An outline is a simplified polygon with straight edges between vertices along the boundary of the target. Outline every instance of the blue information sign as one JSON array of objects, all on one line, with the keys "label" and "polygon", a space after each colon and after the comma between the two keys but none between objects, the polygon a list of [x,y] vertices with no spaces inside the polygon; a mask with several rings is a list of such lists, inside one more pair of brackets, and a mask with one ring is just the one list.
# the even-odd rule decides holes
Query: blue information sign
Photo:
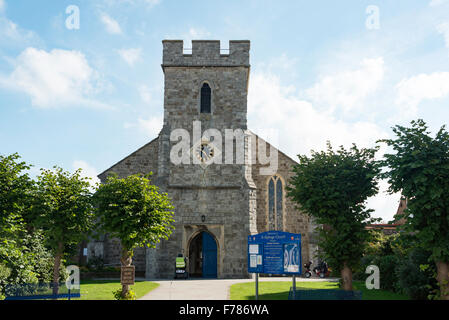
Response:
[{"label": "blue information sign", "polygon": [[301,253],[301,235],[297,234],[279,231],[270,231],[254,235],[248,236],[248,273],[279,274],[302,274]]}]

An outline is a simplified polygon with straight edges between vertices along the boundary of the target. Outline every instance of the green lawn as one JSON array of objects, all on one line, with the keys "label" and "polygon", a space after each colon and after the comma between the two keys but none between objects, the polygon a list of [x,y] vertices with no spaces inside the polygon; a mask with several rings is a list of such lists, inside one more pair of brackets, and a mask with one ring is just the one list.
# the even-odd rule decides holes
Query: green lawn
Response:
[{"label": "green lawn", "polygon": [[[283,281],[271,282],[259,281],[259,300],[287,300],[290,288],[293,284],[288,281]],[[382,290],[368,290],[363,282],[354,281],[354,286],[355,290],[362,290],[362,300],[408,300],[407,296],[402,295]],[[255,283],[253,282],[235,284],[230,287],[230,296],[231,300],[255,300]],[[297,289],[303,288],[308,289],[338,289],[338,283],[334,282],[296,282]]]},{"label": "green lawn", "polygon": [[[120,281],[118,280],[85,280],[81,282],[81,299],[73,299],[76,300],[114,300],[113,292],[121,288]],[[152,282],[145,281],[136,281],[134,286],[131,286],[131,289],[135,291],[137,300],[160,285]]]}]

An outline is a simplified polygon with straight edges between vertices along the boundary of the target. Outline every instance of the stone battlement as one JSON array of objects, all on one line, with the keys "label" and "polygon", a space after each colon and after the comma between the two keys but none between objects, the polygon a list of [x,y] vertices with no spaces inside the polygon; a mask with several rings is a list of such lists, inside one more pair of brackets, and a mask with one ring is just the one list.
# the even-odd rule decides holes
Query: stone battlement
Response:
[{"label": "stone battlement", "polygon": [[249,61],[250,41],[246,40],[233,41],[229,41],[229,53],[225,54],[221,53],[219,40],[192,40],[192,50],[191,54],[185,54],[183,48],[183,40],[163,40],[163,67],[178,66],[245,66],[249,67]]}]

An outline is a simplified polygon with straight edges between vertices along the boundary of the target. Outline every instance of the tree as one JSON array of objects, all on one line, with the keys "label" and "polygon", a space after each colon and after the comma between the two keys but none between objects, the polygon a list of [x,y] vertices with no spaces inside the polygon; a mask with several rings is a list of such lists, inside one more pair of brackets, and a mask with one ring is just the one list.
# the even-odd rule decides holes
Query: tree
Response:
[{"label": "tree", "polygon": [[35,188],[35,182],[29,176],[27,172],[31,166],[25,163],[19,161],[20,157],[17,153],[7,156],[0,156],[0,295],[5,289],[6,285],[21,284],[29,284],[39,282],[51,282],[53,258],[51,253],[44,245],[44,240],[41,231],[33,228],[29,224],[29,220],[32,203],[32,198]]},{"label": "tree", "polygon": [[336,153],[328,142],[327,151],[317,152],[312,151],[311,157],[299,155],[299,164],[295,165],[293,170],[294,174],[287,189],[289,197],[298,204],[298,209],[316,218],[317,223],[324,225],[320,232],[320,246],[323,250],[326,261],[337,271],[341,273],[343,290],[352,290],[352,273],[359,263],[367,242],[370,238],[370,232],[365,229],[366,225],[378,220],[370,218],[371,209],[366,209],[365,205],[366,199],[378,193],[378,184],[377,177],[380,172],[379,166],[374,158],[377,149],[360,149],[354,144],[348,152],[342,146]]},{"label": "tree", "polygon": [[[100,230],[111,235],[112,237],[120,239],[122,247],[121,260],[122,266],[130,266],[132,262],[133,250],[137,247],[154,247],[162,239],[168,239],[172,232],[173,212],[174,208],[170,202],[167,194],[159,193],[158,187],[152,185],[149,176],[133,175],[120,179],[116,175],[112,175],[107,178],[106,183],[102,184],[94,196],[99,222]],[[129,286],[122,284],[122,297],[126,297],[129,291]]]},{"label": "tree", "polygon": [[20,156],[16,153],[9,156],[0,156],[0,241],[13,241],[14,235],[23,228],[23,215],[29,207],[29,201],[34,183],[26,172],[31,167],[24,162],[18,162]]},{"label": "tree", "polygon": [[32,217],[32,224],[37,228],[41,229],[44,235],[47,246],[51,249],[54,255],[53,282],[53,293],[58,294],[58,287],[61,261],[67,248],[72,245],[77,244],[86,238],[93,227],[94,217],[89,179],[81,177],[81,168],[72,174],[54,166],[54,170],[42,170],[37,182],[37,188],[34,194]]},{"label": "tree", "polygon": [[381,175],[390,182],[389,192],[393,193],[400,192],[408,199],[407,208],[401,217],[406,219],[403,228],[406,232],[414,233],[418,240],[418,244],[423,248],[432,250],[431,258],[437,266],[437,279],[440,286],[440,295],[442,299],[449,300],[449,156],[449,133],[445,130],[445,126],[441,127],[434,138],[430,136],[427,125],[423,120],[411,121],[411,128],[396,125],[392,129],[397,139],[385,139],[379,141],[388,144],[396,153],[385,154],[382,164],[387,170]]}]

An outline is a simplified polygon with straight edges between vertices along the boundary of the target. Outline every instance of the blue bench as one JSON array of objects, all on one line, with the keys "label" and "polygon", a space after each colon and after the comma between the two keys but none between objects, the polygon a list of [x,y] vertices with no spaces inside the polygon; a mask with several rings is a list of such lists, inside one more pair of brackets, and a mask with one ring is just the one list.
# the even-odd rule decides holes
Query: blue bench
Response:
[{"label": "blue bench", "polygon": [[32,300],[55,299],[66,299],[79,298],[81,297],[79,289],[73,290],[68,289],[65,283],[59,284],[58,294],[53,294],[53,289],[56,284],[50,283],[38,283],[34,284],[17,284],[9,285],[5,286],[5,300]]}]

